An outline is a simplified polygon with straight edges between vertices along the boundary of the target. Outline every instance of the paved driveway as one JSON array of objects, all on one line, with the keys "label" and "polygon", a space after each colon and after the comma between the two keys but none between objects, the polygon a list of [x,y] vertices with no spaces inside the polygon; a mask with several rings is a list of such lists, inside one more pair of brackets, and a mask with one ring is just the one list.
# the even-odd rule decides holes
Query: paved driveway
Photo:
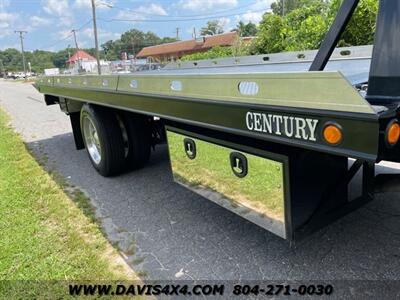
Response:
[{"label": "paved driveway", "polygon": [[[0,81],[0,104],[12,117],[12,124],[38,156],[46,159],[46,168],[57,171],[71,183],[86,192],[98,209],[98,213],[111,241],[117,242],[127,255],[127,259],[134,269],[143,271],[149,279],[319,279],[400,279],[400,193],[396,192],[381,194],[370,204],[317,233],[295,249],[290,249],[285,241],[183,188],[172,181],[166,147],[158,147],[152,156],[150,164],[144,169],[114,178],[104,178],[98,175],[91,166],[85,151],[75,151],[68,117],[61,113],[57,106],[45,107],[42,97],[31,85]],[[392,168],[380,167],[381,171],[396,171],[397,165],[388,165]]]}]

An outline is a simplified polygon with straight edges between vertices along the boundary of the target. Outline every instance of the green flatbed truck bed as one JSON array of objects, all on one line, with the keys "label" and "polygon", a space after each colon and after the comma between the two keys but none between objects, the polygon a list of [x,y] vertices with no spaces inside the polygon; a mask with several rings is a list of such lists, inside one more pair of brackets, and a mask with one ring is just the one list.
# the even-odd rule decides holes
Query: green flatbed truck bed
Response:
[{"label": "green flatbed truck bed", "polygon": [[[86,148],[93,166],[104,176],[114,176],[126,169],[144,167],[150,156],[151,148],[160,143],[167,142],[175,181],[210,200],[293,243],[307,236],[316,230],[373,199],[375,174],[373,165],[382,160],[400,161],[400,125],[399,120],[400,84],[400,56],[386,35],[395,36],[396,28],[393,24],[400,24],[400,5],[382,0],[377,26],[377,45],[334,49],[336,44],[358,2],[354,0],[345,0],[320,50],[194,62],[173,63],[160,70],[122,75],[69,75],[41,77],[34,85],[43,94],[48,105],[58,104],[70,117],[77,149]],[[359,194],[350,199],[349,191],[359,172],[362,189]],[[396,22],[384,22],[394,18]],[[392,65],[386,63],[389,57]]]}]

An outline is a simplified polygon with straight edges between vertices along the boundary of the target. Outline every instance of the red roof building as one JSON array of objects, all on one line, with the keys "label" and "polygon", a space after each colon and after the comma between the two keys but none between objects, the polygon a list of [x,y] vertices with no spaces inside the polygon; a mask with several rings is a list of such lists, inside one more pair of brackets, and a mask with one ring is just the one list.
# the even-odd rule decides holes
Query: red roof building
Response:
[{"label": "red roof building", "polygon": [[231,32],[227,33],[203,37],[200,39],[195,39],[170,43],[147,47],[143,48],[137,55],[137,58],[152,58],[159,61],[164,61],[169,60],[178,59],[185,55],[200,52],[204,52],[216,46],[230,46],[234,45],[238,38],[237,32]]},{"label": "red roof building", "polygon": [[86,52],[82,50],[79,50],[67,60],[66,63],[70,65],[73,64],[75,64],[79,61],[77,60],[84,61],[96,61],[96,58],[92,56]]}]

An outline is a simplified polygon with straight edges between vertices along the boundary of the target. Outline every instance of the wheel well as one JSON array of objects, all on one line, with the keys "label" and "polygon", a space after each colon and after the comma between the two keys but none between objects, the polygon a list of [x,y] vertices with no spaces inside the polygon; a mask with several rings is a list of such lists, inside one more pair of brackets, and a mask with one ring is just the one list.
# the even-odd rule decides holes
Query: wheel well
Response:
[{"label": "wheel well", "polygon": [[[150,130],[151,138],[151,145],[153,148],[158,144],[164,143],[166,140],[163,120],[155,117],[137,113],[111,108],[101,107],[108,109],[116,114],[121,116],[125,119],[137,119],[145,121],[148,125]],[[79,150],[84,149],[83,135],[82,135],[80,123],[80,108],[86,103],[70,100],[65,98],[66,108],[75,108],[67,113],[70,118],[76,149]],[[92,104],[90,105],[97,106]]]}]

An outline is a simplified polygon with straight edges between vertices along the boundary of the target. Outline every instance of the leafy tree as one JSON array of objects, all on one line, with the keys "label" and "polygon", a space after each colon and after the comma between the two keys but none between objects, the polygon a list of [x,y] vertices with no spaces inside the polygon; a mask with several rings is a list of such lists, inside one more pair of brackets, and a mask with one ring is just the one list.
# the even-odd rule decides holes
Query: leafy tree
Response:
[{"label": "leafy tree", "polygon": [[[318,49],[334,19],[343,0],[297,0],[290,2],[290,11],[284,16],[276,14],[264,14],[263,18],[259,25],[259,31],[257,35],[257,40],[255,44],[255,53],[271,53],[285,51],[291,51],[313,49]],[[373,42],[378,4],[377,0],[361,0],[359,5],[352,19],[343,35],[339,45],[356,45],[369,44]],[[277,1],[275,5],[282,4],[282,1]],[[284,3],[289,4],[289,0]]]},{"label": "leafy tree", "polygon": [[277,15],[266,13],[260,23],[259,27],[259,31],[257,35],[257,39],[255,43],[255,53],[273,53],[280,52],[285,50],[285,38],[286,26],[285,22],[283,18]]},{"label": "leafy tree", "polygon": [[69,56],[71,56],[74,54],[75,50],[73,49],[63,49],[53,54],[52,61],[55,67],[60,68],[65,68],[66,66],[66,61],[68,60]]},{"label": "leafy tree", "polygon": [[104,57],[108,60],[116,60],[120,59],[120,52],[122,48],[123,48],[122,43],[120,40],[112,41],[114,40],[110,40],[101,45],[102,51],[103,49]]},{"label": "leafy tree", "polygon": [[301,4],[299,0],[279,0],[271,4],[271,8],[274,14],[282,16],[285,15],[293,10],[298,8]]},{"label": "leafy tree", "polygon": [[330,6],[324,1],[318,0],[302,0],[301,2],[305,5],[293,10],[285,16],[286,27],[285,34],[286,39],[284,44],[286,52],[287,51],[314,49],[319,48],[320,44],[329,28],[328,19],[328,15]]},{"label": "leafy tree", "polygon": [[[352,46],[369,44],[373,43],[374,39],[374,35],[376,26],[376,21],[378,10],[378,1],[374,0],[361,0],[348,26],[343,34],[340,42],[338,43],[341,45],[352,45]],[[343,0],[332,0],[331,8],[330,9],[329,18],[332,22]]]},{"label": "leafy tree", "polygon": [[234,57],[246,55],[251,55],[251,47],[252,45],[247,42],[242,42],[239,38],[234,45],[230,46],[217,46],[205,52],[196,53],[183,56],[180,60],[185,61],[211,59],[225,57]]},{"label": "leafy tree", "polygon": [[[121,47],[120,52],[126,52],[130,54],[136,54],[136,51],[139,49],[140,45],[142,49],[144,42],[145,44],[145,33],[139,30],[135,29],[132,29],[122,34],[120,39],[122,48]],[[150,41],[149,44],[157,44],[157,43],[155,35],[151,36],[152,40],[152,43]]]},{"label": "leafy tree", "polygon": [[21,70],[23,69],[22,58],[20,51],[17,50],[12,48],[8,48],[3,51],[0,51],[0,58],[6,71],[14,71]]},{"label": "leafy tree", "polygon": [[213,21],[208,21],[206,26],[201,28],[200,34],[204,36],[210,35],[221,34],[224,32],[223,28],[218,20],[211,20]]},{"label": "leafy tree", "polygon": [[162,37],[160,44],[175,42],[178,40],[175,38],[168,37],[164,37],[163,39]]},{"label": "leafy tree", "polygon": [[250,22],[246,24],[242,21],[239,21],[236,28],[232,30],[238,32],[241,37],[251,37],[256,35],[258,30],[257,31],[257,27],[254,23]]},{"label": "leafy tree", "polygon": [[49,51],[37,50],[36,50],[32,52],[26,52],[25,54],[27,63],[30,62],[32,71],[35,72],[42,72],[44,69],[49,68],[53,68],[55,67],[52,60],[54,53]]},{"label": "leafy tree", "polygon": [[327,17],[328,19],[329,6],[325,1],[319,0],[297,0],[291,5],[305,4],[300,7],[293,9],[283,17],[275,14],[264,14],[263,18],[259,26],[259,32],[257,36],[256,49],[258,53],[273,53],[285,51],[294,51],[299,50],[314,49],[318,48],[328,28]]},{"label": "leafy tree", "polygon": [[[42,72],[46,68],[50,68],[54,67],[52,60],[53,52],[40,50],[36,50],[32,52],[27,51],[24,53],[26,62],[27,71],[29,71],[28,67],[28,63],[32,64],[31,65],[32,72]],[[0,60],[2,60],[4,68],[7,72],[23,71],[23,63],[22,56],[21,52],[15,49],[7,49],[0,52]]]},{"label": "leafy tree", "polygon": [[144,47],[156,45],[168,42],[176,41],[176,39],[168,37],[161,38],[152,32],[145,32],[135,29],[131,29],[121,35],[121,38],[114,41],[111,40],[101,45],[105,57],[109,60],[116,60],[120,59],[122,52],[135,55]]},{"label": "leafy tree", "polygon": [[[90,55],[94,57],[96,56],[96,53],[95,48],[88,48],[84,49],[81,49],[86,52]],[[101,52],[100,54],[100,59],[101,57]]]},{"label": "leafy tree", "polygon": [[205,52],[195,53],[188,55],[183,56],[181,59],[183,61],[190,61],[194,60],[211,59],[225,57],[233,56],[233,52],[231,47],[227,47],[217,46]]},{"label": "leafy tree", "polygon": [[296,31],[291,31],[286,42],[285,50],[288,51],[315,49],[319,48],[322,41],[325,36],[325,34],[328,29],[328,25],[325,19],[322,15],[312,15],[307,18],[302,22]]}]

